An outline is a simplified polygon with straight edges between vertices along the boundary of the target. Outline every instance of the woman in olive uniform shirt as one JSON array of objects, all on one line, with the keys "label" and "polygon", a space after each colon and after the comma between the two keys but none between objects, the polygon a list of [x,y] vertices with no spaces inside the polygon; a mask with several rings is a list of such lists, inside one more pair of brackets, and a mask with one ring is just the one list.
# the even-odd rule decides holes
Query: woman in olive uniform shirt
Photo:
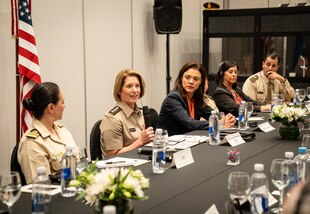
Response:
[{"label": "woman in olive uniform shirt", "polygon": [[141,76],[134,70],[127,69],[119,72],[115,80],[114,91],[114,97],[117,102],[115,106],[110,111],[105,114],[100,126],[101,134],[101,150],[103,154],[103,158],[126,152],[145,145],[151,141],[154,137],[153,127],[149,127],[145,129],[145,125],[143,115],[136,104],[139,99],[143,97],[145,90],[145,84]]},{"label": "woman in olive uniform shirt", "polygon": [[34,119],[33,117],[32,125],[23,136],[19,145],[18,156],[18,160],[20,164],[27,183],[32,183],[33,180],[37,173],[36,170],[38,166],[45,166],[47,170],[47,174],[51,174],[54,175],[60,172],[61,168],[61,159],[66,149],[66,145],[76,145],[71,134],[63,125],[56,121],[61,120],[65,106],[64,101],[64,95],[56,84],[49,82],[45,82],[36,86],[33,91],[30,98],[26,98],[22,101],[25,108],[33,113]]}]

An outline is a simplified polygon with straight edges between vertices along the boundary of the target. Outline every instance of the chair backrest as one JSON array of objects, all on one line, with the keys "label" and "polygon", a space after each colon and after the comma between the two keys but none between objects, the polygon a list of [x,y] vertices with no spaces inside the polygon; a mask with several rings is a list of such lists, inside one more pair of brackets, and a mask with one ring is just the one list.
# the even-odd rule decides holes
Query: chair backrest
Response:
[{"label": "chair backrest", "polygon": [[154,129],[154,131],[157,127],[158,121],[159,116],[156,110],[152,108],[149,108],[150,120],[150,124]]},{"label": "chair backrest", "polygon": [[102,155],[100,143],[100,136],[101,134],[100,129],[100,125],[102,120],[98,120],[94,125],[90,134],[90,148],[91,160],[96,160],[98,157],[98,160],[100,160],[102,159]]},{"label": "chair backrest", "polygon": [[10,169],[11,171],[15,171],[19,172],[21,180],[21,184],[24,185],[26,185],[26,181],[23,173],[21,169],[21,167],[18,161],[18,152],[19,144],[16,144],[12,152],[11,156],[11,160]]}]

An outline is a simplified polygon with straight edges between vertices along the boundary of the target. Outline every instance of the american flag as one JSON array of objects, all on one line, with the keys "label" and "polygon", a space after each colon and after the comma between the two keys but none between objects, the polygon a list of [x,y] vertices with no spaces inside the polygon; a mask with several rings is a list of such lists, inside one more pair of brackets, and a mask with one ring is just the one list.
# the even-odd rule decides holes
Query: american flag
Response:
[{"label": "american flag", "polygon": [[26,132],[31,125],[32,118],[32,114],[24,108],[22,104],[22,100],[26,97],[30,97],[33,89],[37,84],[42,82],[41,81],[39,63],[35,37],[33,29],[29,1],[25,0],[19,0],[18,9],[18,14],[19,18],[18,23],[18,71],[20,75],[20,113],[21,129],[21,133]]}]

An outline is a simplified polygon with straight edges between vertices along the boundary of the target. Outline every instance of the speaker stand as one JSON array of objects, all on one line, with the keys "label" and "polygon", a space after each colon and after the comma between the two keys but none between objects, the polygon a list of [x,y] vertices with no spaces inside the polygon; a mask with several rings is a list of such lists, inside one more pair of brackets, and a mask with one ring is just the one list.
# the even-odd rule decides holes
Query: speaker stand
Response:
[{"label": "speaker stand", "polygon": [[170,55],[169,46],[170,48],[169,41],[169,35],[171,34],[166,34],[166,83],[167,95],[169,94],[170,90],[170,83],[171,79],[170,72]]}]

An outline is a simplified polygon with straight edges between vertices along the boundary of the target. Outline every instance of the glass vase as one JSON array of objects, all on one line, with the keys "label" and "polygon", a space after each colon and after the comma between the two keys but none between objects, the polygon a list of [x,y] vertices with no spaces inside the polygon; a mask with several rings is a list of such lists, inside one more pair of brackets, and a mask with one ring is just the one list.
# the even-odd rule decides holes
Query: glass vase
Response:
[{"label": "glass vase", "polygon": [[119,214],[133,214],[133,205],[131,199],[125,199],[121,198],[123,199],[117,199],[110,201],[99,200],[94,206],[94,214],[102,214],[103,212],[103,207],[107,205],[114,205],[116,208],[116,213]]},{"label": "glass vase", "polygon": [[288,140],[293,140],[297,139],[300,133],[300,130],[298,125],[294,126],[287,126],[283,124],[282,123],[279,127],[279,133],[282,138]]}]

